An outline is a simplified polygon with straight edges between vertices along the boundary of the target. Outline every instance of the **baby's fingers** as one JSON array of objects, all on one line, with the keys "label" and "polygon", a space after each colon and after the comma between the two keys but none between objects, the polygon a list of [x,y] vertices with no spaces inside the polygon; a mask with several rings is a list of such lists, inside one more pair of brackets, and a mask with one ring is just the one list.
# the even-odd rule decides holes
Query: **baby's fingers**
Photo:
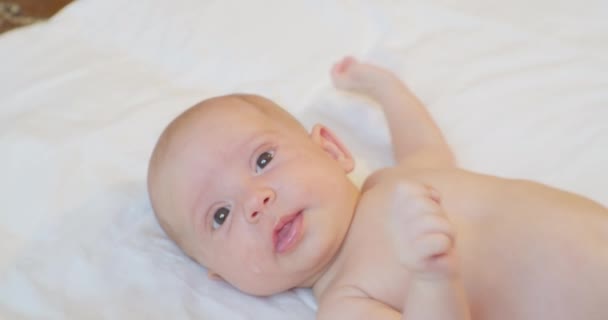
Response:
[{"label": "baby's fingers", "polygon": [[354,57],[348,56],[346,57],[345,57],[341,60],[333,65],[332,70],[332,75],[338,75],[343,73],[353,64],[357,62],[357,61]]},{"label": "baby's fingers", "polygon": [[442,233],[428,233],[418,238],[415,242],[414,247],[415,253],[420,260],[426,260],[441,256],[448,253],[451,249],[453,245],[453,240],[448,234]]},{"label": "baby's fingers", "polygon": [[455,233],[451,222],[439,214],[430,214],[421,216],[417,219],[410,221],[406,228],[399,233],[397,237],[402,239],[402,246],[400,251],[401,261],[404,266],[412,271],[425,273],[430,272],[435,261],[442,257],[450,254],[454,245]]}]

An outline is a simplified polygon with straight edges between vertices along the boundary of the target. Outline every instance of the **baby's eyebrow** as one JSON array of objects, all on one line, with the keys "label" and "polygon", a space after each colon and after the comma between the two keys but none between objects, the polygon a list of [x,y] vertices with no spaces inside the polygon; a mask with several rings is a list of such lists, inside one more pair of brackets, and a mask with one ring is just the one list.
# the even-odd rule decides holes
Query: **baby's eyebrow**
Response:
[{"label": "baby's eyebrow", "polygon": [[258,141],[267,139],[271,136],[273,135],[273,131],[267,130],[269,131],[257,132],[253,133],[248,137],[235,146],[231,151],[230,154],[235,154],[235,153],[248,151],[251,148],[245,148],[253,144],[257,144]]},{"label": "baby's eyebrow", "polygon": [[202,232],[205,232],[206,230],[205,226],[208,218],[209,210],[209,206],[204,205],[204,199],[202,199],[204,195],[204,191],[201,190],[195,198],[195,204],[192,206],[190,214],[188,215],[190,220],[190,224],[194,226],[195,231],[199,231],[199,225],[203,224]]},{"label": "baby's eyebrow", "polygon": [[216,203],[209,194],[213,188],[209,181],[202,181],[200,182],[204,187],[197,191],[194,197],[194,202],[190,209],[188,216],[191,225],[195,226],[195,230],[199,230],[201,223],[203,227],[201,231],[206,234],[207,229],[206,225],[208,221],[208,217],[211,211],[212,206]]}]

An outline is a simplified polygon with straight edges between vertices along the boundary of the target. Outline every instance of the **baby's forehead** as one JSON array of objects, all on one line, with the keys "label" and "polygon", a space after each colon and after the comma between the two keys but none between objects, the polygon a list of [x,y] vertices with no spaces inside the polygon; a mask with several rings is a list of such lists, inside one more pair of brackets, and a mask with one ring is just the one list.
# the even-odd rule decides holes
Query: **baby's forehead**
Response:
[{"label": "baby's forehead", "polygon": [[247,95],[233,95],[226,97],[212,98],[193,107],[177,119],[174,131],[183,133],[173,135],[175,139],[179,136],[188,138],[193,135],[200,137],[207,135],[214,139],[224,140],[236,137],[246,131],[251,131],[273,129],[280,132],[284,130],[306,132],[300,123],[292,116],[282,108],[270,100],[259,96]]},{"label": "baby's forehead", "polygon": [[[275,103],[263,97],[251,95],[231,95],[208,99],[188,109],[174,120],[167,128],[162,139],[165,140],[164,154],[169,154],[171,158],[179,162],[186,161],[190,162],[194,161],[193,157],[208,157],[213,153],[214,159],[221,155],[217,153],[225,151],[241,144],[248,139],[269,132],[279,133],[284,139],[289,136],[304,134],[306,137],[306,131],[297,120]],[[171,166],[177,165],[173,160]]]},{"label": "baby's forehead", "polygon": [[[223,98],[219,101],[207,101],[194,107],[186,112],[174,121],[167,130],[167,147],[164,152],[170,155],[172,161],[165,163],[173,173],[169,176],[185,176],[192,177],[192,173],[185,173],[180,171],[191,170],[194,165],[201,175],[203,171],[216,170],[220,164],[229,164],[238,150],[245,151],[249,144],[248,142],[269,132],[276,131],[274,123],[279,120],[273,120],[258,108],[245,101],[233,98]],[[182,174],[177,174],[178,170]]]},{"label": "baby's forehead", "polygon": [[269,123],[280,120],[276,116],[281,109],[271,104],[256,104],[241,98],[231,96],[225,97],[210,99],[195,106],[183,114],[183,121],[179,121],[181,125],[187,128],[197,128],[201,127],[205,129],[219,128],[223,131],[228,131],[232,129],[237,129],[240,127],[227,126],[233,123],[237,123],[242,126],[251,123],[258,123],[262,121]]}]

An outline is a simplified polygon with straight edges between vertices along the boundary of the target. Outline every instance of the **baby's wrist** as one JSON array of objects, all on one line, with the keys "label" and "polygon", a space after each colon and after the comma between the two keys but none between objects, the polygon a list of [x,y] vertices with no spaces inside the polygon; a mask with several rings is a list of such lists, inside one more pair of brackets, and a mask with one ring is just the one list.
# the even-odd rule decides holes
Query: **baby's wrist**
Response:
[{"label": "baby's wrist", "polygon": [[410,282],[423,284],[424,283],[433,283],[437,284],[448,283],[460,279],[460,273],[457,268],[453,268],[455,269],[445,270],[416,271],[410,272]]},{"label": "baby's wrist", "polygon": [[458,266],[457,259],[453,252],[428,262],[425,268],[410,269],[411,278],[418,281],[429,281],[431,282],[436,281],[440,282],[445,281],[449,281],[460,278],[460,269]]},{"label": "baby's wrist", "polygon": [[374,81],[370,86],[369,90],[379,101],[388,100],[403,99],[401,96],[405,93],[409,94],[409,90],[395,75],[391,74],[387,74],[378,77],[378,80]]}]

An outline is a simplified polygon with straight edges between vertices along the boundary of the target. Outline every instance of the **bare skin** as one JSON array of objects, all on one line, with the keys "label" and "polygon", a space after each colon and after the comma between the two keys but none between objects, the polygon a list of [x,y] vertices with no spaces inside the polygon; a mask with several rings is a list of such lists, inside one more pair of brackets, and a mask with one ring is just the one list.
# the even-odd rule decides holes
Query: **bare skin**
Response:
[{"label": "bare skin", "polygon": [[[604,279],[608,264],[608,210],[593,201],[529,181],[508,180],[469,172],[456,167],[439,131],[416,98],[392,75],[381,69],[347,58],[336,66],[332,73],[337,87],[369,96],[383,106],[391,131],[398,166],[375,172],[365,183],[361,199],[343,247],[327,279],[317,282],[314,291],[320,302],[318,319],[490,319],[608,319],[608,283]],[[406,132],[419,127],[420,132]],[[406,113],[417,117],[400,117]],[[414,137],[424,136],[422,142]]]},{"label": "bare skin", "polygon": [[373,173],[359,191],[345,177],[354,164],[351,154],[332,132],[318,124],[309,135],[270,101],[249,96],[215,98],[189,110],[169,126],[158,143],[151,161],[148,181],[152,203],[162,226],[187,254],[208,268],[211,277],[228,281],[242,291],[257,295],[268,295],[295,287],[311,287],[319,303],[318,319],[488,319],[608,319],[608,282],[604,281],[608,263],[608,209],[588,199],[529,181],[503,179],[458,169],[443,136],[421,103],[393,73],[348,57],[334,66],[331,74],[337,88],[368,96],[382,106],[390,129],[397,165]]}]

